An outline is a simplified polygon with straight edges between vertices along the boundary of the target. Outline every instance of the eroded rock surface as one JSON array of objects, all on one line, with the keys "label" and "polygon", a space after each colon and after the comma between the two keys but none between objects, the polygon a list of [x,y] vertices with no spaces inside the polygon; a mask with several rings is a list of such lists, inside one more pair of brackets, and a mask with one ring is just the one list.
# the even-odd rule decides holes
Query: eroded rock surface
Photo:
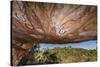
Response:
[{"label": "eroded rock surface", "polygon": [[[14,57],[17,57],[18,60],[15,59],[17,58],[14,58],[15,60],[12,61],[16,61],[16,62],[17,63],[13,62],[13,65],[17,65],[20,60],[25,54],[25,52],[29,51],[30,47],[31,49],[34,44],[35,40],[37,40],[42,43],[51,43],[55,44],[60,43],[58,44],[73,42],[78,42],[82,41],[87,40],[97,39],[97,7],[95,6],[77,5],[58,4],[52,3],[53,4],[45,3],[27,2],[26,2],[22,1],[12,1],[12,17],[11,15],[12,21],[12,45],[14,46],[18,46],[16,47],[12,47],[12,53],[15,53],[11,55]],[[16,53],[16,51],[18,51],[22,53],[21,57],[18,56],[17,55],[21,53]],[[21,48],[17,50],[17,48],[18,47],[20,47]],[[24,46],[23,48],[21,45],[21,43]],[[21,50],[24,49],[27,51],[25,51]],[[29,45],[28,44],[31,44],[29,48]],[[17,43],[15,42],[16,40],[17,42]],[[28,48],[26,49],[27,46]]]}]

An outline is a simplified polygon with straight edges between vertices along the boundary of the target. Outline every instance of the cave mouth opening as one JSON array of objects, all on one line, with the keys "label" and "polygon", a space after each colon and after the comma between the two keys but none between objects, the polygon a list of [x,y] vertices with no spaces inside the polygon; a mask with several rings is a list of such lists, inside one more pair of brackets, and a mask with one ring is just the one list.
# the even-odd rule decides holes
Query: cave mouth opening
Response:
[{"label": "cave mouth opening", "polygon": [[61,44],[52,44],[42,43],[38,43],[38,47],[37,45],[35,50],[35,48],[31,48],[33,49],[27,54],[29,55],[27,55],[23,58],[22,59],[18,65],[18,66],[23,65],[34,65],[49,64],[56,64],[61,63],[80,62],[96,61],[97,59],[97,40],[89,40],[91,41],[87,41],[75,43]]}]

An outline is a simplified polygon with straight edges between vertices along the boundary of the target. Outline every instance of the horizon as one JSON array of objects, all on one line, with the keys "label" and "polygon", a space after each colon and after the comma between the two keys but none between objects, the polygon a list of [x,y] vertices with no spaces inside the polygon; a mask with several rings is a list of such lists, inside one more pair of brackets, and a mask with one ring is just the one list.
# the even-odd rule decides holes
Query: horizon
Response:
[{"label": "horizon", "polygon": [[73,43],[63,44],[52,44],[40,43],[40,50],[47,48],[51,48],[60,47],[60,48],[67,47],[72,46],[70,47],[77,48],[81,48],[85,49],[92,50],[97,48],[97,40],[89,40],[91,41],[86,41],[77,43]]}]

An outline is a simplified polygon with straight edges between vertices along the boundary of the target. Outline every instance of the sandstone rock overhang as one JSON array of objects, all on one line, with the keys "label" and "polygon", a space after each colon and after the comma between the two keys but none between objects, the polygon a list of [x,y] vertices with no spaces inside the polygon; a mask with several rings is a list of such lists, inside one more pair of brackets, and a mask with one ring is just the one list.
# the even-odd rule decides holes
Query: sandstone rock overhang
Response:
[{"label": "sandstone rock overhang", "polygon": [[24,56],[27,55],[27,54],[31,48],[35,46],[37,42],[39,43],[43,43],[60,44],[76,42],[81,42],[81,41],[97,39],[97,6],[87,5],[78,5],[66,4],[48,3],[37,2],[19,1],[12,1],[11,4],[11,39],[12,40],[11,44],[11,65],[15,66],[16,65],[17,65]]},{"label": "sandstone rock overhang", "polygon": [[96,6],[82,5],[73,5],[63,4],[59,4],[51,3],[53,4],[48,3],[26,2],[17,1],[13,1],[12,6],[12,30],[13,38],[15,39],[22,40],[20,39],[27,41],[34,41],[32,40],[37,39],[41,42],[48,43],[64,43],[73,42],[95,39],[97,38],[97,8]]}]

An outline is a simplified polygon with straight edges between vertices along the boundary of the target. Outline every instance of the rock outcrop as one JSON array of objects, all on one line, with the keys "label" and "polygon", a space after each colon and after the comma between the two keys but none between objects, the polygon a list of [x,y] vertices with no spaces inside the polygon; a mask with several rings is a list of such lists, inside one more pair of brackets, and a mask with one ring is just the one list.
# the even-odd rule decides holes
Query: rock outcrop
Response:
[{"label": "rock outcrop", "polygon": [[34,2],[16,1],[12,1],[11,3],[12,13],[11,17],[12,21],[12,49],[11,47],[12,53],[12,65],[17,65],[23,56],[25,56],[29,50],[30,49],[33,47],[34,47],[36,41],[43,43],[50,43],[55,44],[59,43],[60,44],[74,42],[78,42],[88,40],[97,39],[97,8],[96,6],[82,5],[76,5],[66,4],[46,3]]}]

